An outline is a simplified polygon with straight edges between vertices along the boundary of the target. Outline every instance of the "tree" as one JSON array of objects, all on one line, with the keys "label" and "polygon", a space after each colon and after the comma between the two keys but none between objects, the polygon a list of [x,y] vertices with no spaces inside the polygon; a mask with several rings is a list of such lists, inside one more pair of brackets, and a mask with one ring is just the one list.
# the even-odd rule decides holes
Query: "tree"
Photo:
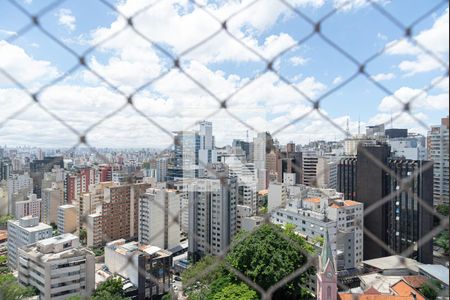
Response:
[{"label": "tree", "polygon": [[82,240],[82,243],[86,243],[87,236],[87,232],[84,228],[80,228],[79,231],[79,238],[81,242]]},{"label": "tree", "polygon": [[121,279],[119,278],[113,278],[107,280],[98,286],[98,287],[95,291],[91,299],[94,300],[106,299],[119,300],[126,299],[123,294],[123,284]]},{"label": "tree", "polygon": [[17,282],[15,277],[11,274],[0,275],[0,299],[5,299],[18,300],[37,295],[37,290],[33,287],[25,287],[21,285]]},{"label": "tree", "polygon": [[[264,289],[267,289],[293,273],[307,263],[307,255],[314,253],[314,248],[301,237],[295,233],[295,226],[287,226],[284,230],[277,225],[265,224],[250,233],[243,231],[238,234],[232,243],[230,252],[225,256],[225,261]],[[238,278],[225,267],[223,262],[219,262],[213,257],[205,257],[197,263],[188,268],[183,274],[183,284],[185,292],[190,300],[245,299],[258,299],[258,293]],[[312,299],[310,292],[304,286],[315,269],[309,268],[275,292],[272,299]]]},{"label": "tree", "polygon": [[431,281],[429,281],[423,285],[420,289],[420,291],[425,298],[430,300],[434,300],[438,297],[440,289],[439,287],[439,283]]},{"label": "tree", "polygon": [[[226,258],[229,264],[241,272],[264,289],[269,288],[297,270],[307,263],[307,258],[306,254],[313,254],[313,248],[304,239],[297,235],[291,226],[287,226],[285,230],[277,226],[270,224],[264,224],[250,234],[244,233],[238,234],[236,240],[241,241],[233,244],[232,249]],[[308,295],[308,291],[304,287],[308,279],[309,274],[314,270],[310,269],[301,274],[296,278],[289,282],[275,293],[274,298],[279,299],[297,299],[302,295]]]},{"label": "tree", "polygon": [[0,228],[5,228],[7,223],[9,220],[13,220],[14,219],[12,215],[6,215],[4,216],[0,216]]},{"label": "tree", "polygon": [[448,216],[449,214],[449,205],[445,204],[441,204],[436,206],[436,211],[440,214],[444,216]]},{"label": "tree", "polygon": [[207,284],[209,284],[221,276],[221,268],[219,265],[211,270],[206,270],[212,265],[217,263],[217,259],[212,256],[206,256],[199,261],[195,264],[191,266],[183,272],[182,277],[183,286],[187,286],[191,285],[197,281],[201,281]]},{"label": "tree", "polygon": [[449,231],[447,230],[445,230],[439,234],[435,241],[435,244],[440,247],[444,249],[445,254],[449,254]]},{"label": "tree", "polygon": [[240,284],[231,284],[225,287],[220,291],[214,295],[212,299],[215,300],[257,300],[258,296],[256,292],[248,287],[247,285],[243,283],[238,283]]}]

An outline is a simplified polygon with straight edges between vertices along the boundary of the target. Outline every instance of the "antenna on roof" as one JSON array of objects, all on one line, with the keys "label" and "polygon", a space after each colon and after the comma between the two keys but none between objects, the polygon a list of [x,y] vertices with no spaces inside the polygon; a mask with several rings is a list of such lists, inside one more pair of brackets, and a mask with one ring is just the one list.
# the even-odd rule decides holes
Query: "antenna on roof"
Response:
[{"label": "antenna on roof", "polygon": [[348,136],[350,136],[349,123],[349,117],[347,118],[346,127],[346,131]]},{"label": "antenna on roof", "polygon": [[360,116],[358,116],[358,135],[360,135]]}]

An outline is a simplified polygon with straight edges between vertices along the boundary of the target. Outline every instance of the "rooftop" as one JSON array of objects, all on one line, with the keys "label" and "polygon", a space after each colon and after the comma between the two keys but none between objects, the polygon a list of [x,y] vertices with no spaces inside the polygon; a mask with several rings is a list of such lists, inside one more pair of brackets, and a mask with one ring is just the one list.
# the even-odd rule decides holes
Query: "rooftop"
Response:
[{"label": "rooftop", "polygon": [[36,222],[35,223],[35,218],[31,216],[26,216],[19,220],[12,220],[8,221],[8,223],[13,224],[29,232],[34,232],[51,229],[52,230],[51,226],[44,223]]},{"label": "rooftop", "polygon": [[418,273],[419,269],[418,266],[422,264],[413,259],[407,258],[397,255],[392,255],[394,256],[389,256],[381,258],[374,259],[368,260],[362,262],[364,265],[376,268],[382,270],[404,269],[408,269],[414,272]]},{"label": "rooftop", "polygon": [[362,285],[363,283],[365,287],[370,287],[383,294],[387,294],[391,293],[391,286],[403,279],[403,276],[386,276],[376,273],[371,274],[363,275],[359,276]]},{"label": "rooftop", "polygon": [[449,269],[441,265],[434,264],[432,265],[428,264],[426,265],[422,265],[418,266],[421,271],[423,271],[447,285],[449,285]]},{"label": "rooftop", "polygon": [[320,198],[306,198],[304,199],[303,200],[303,201],[308,202],[316,203],[320,203]]}]

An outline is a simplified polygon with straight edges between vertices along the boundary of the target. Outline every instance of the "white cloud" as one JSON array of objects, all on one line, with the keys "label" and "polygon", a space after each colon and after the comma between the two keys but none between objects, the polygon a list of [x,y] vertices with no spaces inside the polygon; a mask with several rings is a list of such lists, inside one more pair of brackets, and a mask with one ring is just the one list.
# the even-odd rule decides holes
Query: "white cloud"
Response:
[{"label": "white cloud", "polygon": [[[411,103],[411,107],[412,111],[419,110],[417,109],[430,111],[433,110],[440,111],[444,110],[448,110],[449,106],[448,100],[449,98],[448,91],[441,93],[432,95],[420,89],[416,89],[408,87],[403,87],[394,92],[394,96],[388,96],[383,98],[378,108],[382,112],[401,112],[403,108],[403,104],[409,102],[413,99]],[[399,99],[401,103],[398,101]]]},{"label": "white cloud", "polygon": [[18,34],[14,31],[13,31],[2,29],[0,27],[0,37],[3,36],[9,37],[11,36],[15,36]]},{"label": "white cloud", "polygon": [[55,15],[58,19],[58,23],[70,31],[74,31],[76,28],[76,20],[75,16],[73,16],[72,12],[70,9],[60,8],[55,14]]},{"label": "white cloud", "polygon": [[372,78],[376,81],[382,81],[391,80],[395,78],[396,78],[395,74],[391,73],[378,73],[380,74],[373,75]]},{"label": "white cloud", "polygon": [[301,66],[305,65],[308,61],[310,59],[305,58],[301,56],[294,56],[290,58],[290,62],[295,66]]},{"label": "white cloud", "polygon": [[[28,54],[20,47],[9,43],[5,41],[0,41],[0,68],[5,70],[16,80],[25,85],[29,84],[33,85],[42,80],[50,80],[58,75],[58,71],[50,62],[41,60],[36,60]],[[10,80],[0,74],[0,84],[11,84]]]},{"label": "white cloud", "polygon": [[335,77],[332,83],[334,84],[332,85],[335,85],[340,84],[343,80],[344,79],[340,76],[336,76],[338,77]]},{"label": "white cloud", "polygon": [[[134,20],[135,27],[152,41],[165,45],[177,53],[181,53],[222,28],[220,24],[201,9],[189,5],[189,1],[181,0],[168,0],[160,2],[151,9],[146,10],[139,14]],[[268,59],[270,59],[283,50],[295,44],[296,40],[286,33],[274,34],[266,37],[259,43],[260,34],[269,28],[282,16],[293,14],[290,10],[279,1],[267,0],[262,0],[235,16],[227,24],[228,30],[242,42]],[[259,58],[222,31],[222,32],[206,42],[188,54],[187,58],[197,60],[204,63],[230,61],[255,61]],[[208,10],[220,20],[224,20],[235,12],[240,10],[251,2],[250,0],[242,1],[227,1],[220,5],[216,4],[208,4]],[[125,20],[119,18],[109,26],[97,29],[92,33],[92,44],[122,29],[126,24]],[[147,5],[148,1],[138,0],[129,0],[118,5],[118,9],[125,15],[131,15]],[[109,47],[119,49],[125,44],[132,45],[142,39],[129,30],[129,33],[121,35],[109,43]],[[324,4],[324,0],[297,0],[291,1],[294,6],[307,6],[319,7]]]},{"label": "white cloud", "polygon": [[377,38],[384,41],[388,40],[388,38],[385,34],[381,33],[378,33],[377,36]]},{"label": "white cloud", "polygon": [[[414,60],[403,60],[399,65],[399,69],[406,73],[409,76],[414,74],[432,71],[438,69],[444,69],[444,67],[434,58],[417,47],[405,39],[400,40],[394,40],[386,45],[387,53],[393,55],[403,55],[414,56]],[[436,20],[431,28],[420,32],[414,38],[422,46],[427,48],[444,61],[448,61],[449,45],[449,11],[447,7],[445,12]]]},{"label": "white cloud", "polygon": [[[334,3],[334,7],[339,9],[340,11],[347,12],[353,10],[359,9],[370,5],[370,2],[366,0],[334,0],[333,3]],[[386,5],[391,1],[389,0],[372,0],[372,1],[384,6],[385,5]]]}]

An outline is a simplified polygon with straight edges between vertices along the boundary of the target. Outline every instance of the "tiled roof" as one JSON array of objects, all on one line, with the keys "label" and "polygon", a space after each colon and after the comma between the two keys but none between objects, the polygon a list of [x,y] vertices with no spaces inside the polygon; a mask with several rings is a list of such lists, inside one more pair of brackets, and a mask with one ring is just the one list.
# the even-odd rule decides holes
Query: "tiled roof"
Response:
[{"label": "tiled roof", "polygon": [[371,294],[365,295],[367,294],[361,294],[341,293],[342,294],[338,294],[338,299],[341,300],[413,300],[413,296],[409,296],[389,295],[381,294],[377,295]]},{"label": "tiled roof", "polygon": [[410,285],[411,287],[416,288],[414,289],[420,288],[424,285],[423,284],[427,282],[427,278],[425,276],[419,275],[414,275],[412,276],[406,276],[404,277],[404,281]]},{"label": "tiled roof", "polygon": [[426,298],[421,295],[420,292],[415,289],[409,285],[403,280],[400,281],[392,286],[392,290],[398,295],[401,296],[405,296],[416,295],[416,299],[419,300],[426,300]]},{"label": "tiled roof", "polygon": [[303,201],[315,203],[320,203],[320,198],[305,198]]}]

